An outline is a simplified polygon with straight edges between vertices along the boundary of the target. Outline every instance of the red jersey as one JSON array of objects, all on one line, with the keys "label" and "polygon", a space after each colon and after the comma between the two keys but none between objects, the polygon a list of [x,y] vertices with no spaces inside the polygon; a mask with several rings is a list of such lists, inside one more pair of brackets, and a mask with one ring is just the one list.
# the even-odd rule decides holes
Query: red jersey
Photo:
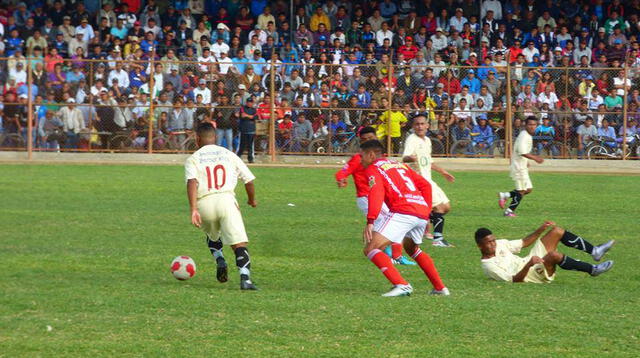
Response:
[{"label": "red jersey", "polygon": [[370,191],[368,197],[368,207],[367,222],[372,224],[379,214],[384,201],[390,212],[414,216],[428,221],[432,207],[432,191],[431,184],[425,179],[410,168],[405,164],[385,158],[380,158],[366,168],[365,173],[369,181]]},{"label": "red jersey", "polygon": [[369,189],[368,178],[365,173],[365,169],[361,163],[361,154],[356,154],[344,165],[342,169],[336,172],[335,176],[338,181],[346,179],[351,175],[353,176],[355,187],[356,185],[356,193],[357,197],[367,196],[369,193]]}]

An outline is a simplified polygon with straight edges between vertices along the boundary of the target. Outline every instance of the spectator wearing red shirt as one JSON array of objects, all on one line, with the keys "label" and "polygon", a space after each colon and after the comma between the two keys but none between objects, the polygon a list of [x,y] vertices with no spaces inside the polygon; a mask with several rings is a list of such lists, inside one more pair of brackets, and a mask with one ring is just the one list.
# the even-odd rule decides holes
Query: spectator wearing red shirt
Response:
[{"label": "spectator wearing red shirt", "polygon": [[271,101],[270,96],[269,94],[265,94],[265,95],[262,102],[258,105],[257,109],[257,113],[259,120],[269,120],[271,117],[271,113],[270,109]]},{"label": "spectator wearing red shirt", "polygon": [[452,70],[447,70],[446,74],[438,80],[438,84],[439,83],[443,84],[445,91],[451,96],[452,96],[461,92],[461,87],[460,82],[453,74]]},{"label": "spectator wearing red shirt", "polygon": [[510,47],[508,51],[508,55],[507,59],[509,63],[514,63],[517,59],[518,55],[522,54],[523,50],[520,46],[520,40],[516,39],[515,38],[513,46]]},{"label": "spectator wearing red shirt", "polygon": [[413,42],[413,38],[409,36],[407,36],[405,40],[405,44],[403,45],[398,49],[398,53],[400,53],[404,55],[405,60],[409,61],[416,57],[417,52],[419,51],[417,47],[418,46],[415,46]]}]

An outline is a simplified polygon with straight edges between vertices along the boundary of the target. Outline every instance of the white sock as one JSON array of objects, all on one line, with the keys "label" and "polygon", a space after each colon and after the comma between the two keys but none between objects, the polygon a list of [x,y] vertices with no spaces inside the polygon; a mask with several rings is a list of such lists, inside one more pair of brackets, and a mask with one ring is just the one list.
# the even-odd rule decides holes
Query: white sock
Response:
[{"label": "white sock", "polygon": [[500,192],[499,195],[500,195],[500,199],[507,199],[511,197],[511,196],[510,192]]},{"label": "white sock", "polygon": [[505,211],[505,215],[507,213],[512,213],[513,211],[509,208],[508,207]]}]

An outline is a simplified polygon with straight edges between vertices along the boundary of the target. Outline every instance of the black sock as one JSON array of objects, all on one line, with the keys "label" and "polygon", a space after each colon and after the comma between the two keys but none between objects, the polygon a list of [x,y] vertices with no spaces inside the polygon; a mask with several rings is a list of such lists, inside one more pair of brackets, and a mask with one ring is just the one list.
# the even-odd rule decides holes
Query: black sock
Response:
[{"label": "black sock", "polygon": [[558,266],[566,270],[573,270],[585,272],[591,274],[594,266],[588,263],[573,259],[566,255],[565,254],[563,259]]},{"label": "black sock", "polygon": [[211,253],[219,266],[225,263],[225,260],[223,254],[222,247],[223,249],[223,244],[221,240],[219,239],[215,241],[211,240],[211,239],[208,235],[207,238],[207,244]]},{"label": "black sock", "polygon": [[440,213],[432,212],[430,216],[430,220],[432,224],[433,228],[433,231],[434,239],[439,240],[443,238],[443,230],[445,221],[444,214]]},{"label": "black sock", "polygon": [[561,242],[566,246],[571,247],[585,252],[592,255],[593,249],[593,245],[588,242],[582,238],[566,230],[563,236],[562,235]]},{"label": "black sock", "polygon": [[250,276],[250,268],[251,266],[249,253],[246,247],[239,247],[234,250],[236,257],[236,264],[239,270],[241,280],[249,280]]},{"label": "black sock", "polygon": [[523,197],[517,190],[516,190],[510,192],[511,198],[512,199],[510,204],[508,208],[512,211],[515,211],[518,206],[520,203]]}]

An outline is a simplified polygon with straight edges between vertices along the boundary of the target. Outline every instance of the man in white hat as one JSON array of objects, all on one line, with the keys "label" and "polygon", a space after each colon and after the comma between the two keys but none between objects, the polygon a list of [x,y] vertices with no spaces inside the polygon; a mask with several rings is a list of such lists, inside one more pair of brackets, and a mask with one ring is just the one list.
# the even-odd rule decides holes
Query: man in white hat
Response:
[{"label": "man in white hat", "polygon": [[195,99],[198,95],[202,95],[204,105],[205,104],[211,104],[211,98],[212,100],[211,91],[207,86],[206,87],[207,83],[205,79],[200,79],[198,85],[198,87],[194,89],[193,93]]},{"label": "man in white hat", "polygon": [[85,127],[82,112],[76,107],[75,100],[71,98],[67,99],[67,106],[62,107],[58,113],[58,115],[62,121],[64,131],[67,137],[65,148],[77,148],[79,135],[80,131],[86,128]]},{"label": "man in white hat", "polygon": [[446,48],[448,44],[447,38],[444,34],[443,28],[439,27],[436,30],[436,34],[435,34],[431,36],[431,40],[433,44],[433,48],[437,51],[440,51]]}]

